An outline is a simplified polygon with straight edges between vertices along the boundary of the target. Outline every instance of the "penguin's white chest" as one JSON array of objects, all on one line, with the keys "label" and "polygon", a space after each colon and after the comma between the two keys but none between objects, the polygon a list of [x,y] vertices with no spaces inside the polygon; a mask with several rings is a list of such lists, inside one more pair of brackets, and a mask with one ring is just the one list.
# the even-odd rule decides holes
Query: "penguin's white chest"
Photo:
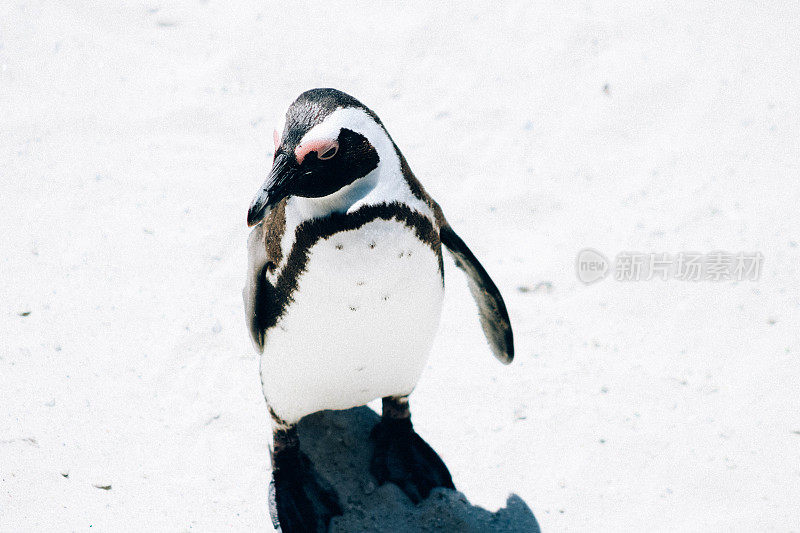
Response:
[{"label": "penguin's white chest", "polygon": [[326,409],[344,409],[364,404],[378,397],[409,394],[420,377],[439,323],[443,294],[443,286],[438,257],[429,245],[419,240],[412,228],[393,219],[371,221],[358,229],[338,233],[319,241],[310,248],[306,265],[283,315],[267,333],[266,344],[261,360],[261,374],[265,397],[276,414],[288,423],[294,423],[307,414]]}]

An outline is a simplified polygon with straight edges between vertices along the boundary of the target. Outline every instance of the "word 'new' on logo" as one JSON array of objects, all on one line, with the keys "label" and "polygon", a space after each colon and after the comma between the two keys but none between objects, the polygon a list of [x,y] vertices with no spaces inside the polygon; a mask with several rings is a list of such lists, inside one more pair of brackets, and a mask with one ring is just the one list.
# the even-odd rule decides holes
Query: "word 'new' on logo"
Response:
[{"label": "word 'new' on logo", "polygon": [[580,251],[577,257],[576,266],[577,277],[582,282],[588,285],[596,282],[606,277],[609,272],[609,261],[603,254],[593,249],[587,248]]}]

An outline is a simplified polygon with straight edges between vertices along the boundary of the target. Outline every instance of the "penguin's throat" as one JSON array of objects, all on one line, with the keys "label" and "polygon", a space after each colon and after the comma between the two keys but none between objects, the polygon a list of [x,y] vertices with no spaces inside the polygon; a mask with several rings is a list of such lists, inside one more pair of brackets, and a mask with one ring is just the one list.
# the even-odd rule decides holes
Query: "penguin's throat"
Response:
[{"label": "penguin's throat", "polygon": [[384,196],[380,193],[387,185],[386,181],[391,181],[395,178],[394,173],[387,174],[379,165],[376,169],[335,192],[324,197],[312,198],[293,196],[290,200],[291,207],[295,209],[302,219],[321,218],[336,213],[345,213],[358,208],[365,204],[371,203],[370,199],[374,196]]},{"label": "penguin's throat", "polygon": [[300,215],[304,219],[320,218],[335,213],[344,213],[367,195],[375,188],[376,181],[368,175],[356,180],[352,183],[327,196],[315,198],[293,197],[291,202]]}]

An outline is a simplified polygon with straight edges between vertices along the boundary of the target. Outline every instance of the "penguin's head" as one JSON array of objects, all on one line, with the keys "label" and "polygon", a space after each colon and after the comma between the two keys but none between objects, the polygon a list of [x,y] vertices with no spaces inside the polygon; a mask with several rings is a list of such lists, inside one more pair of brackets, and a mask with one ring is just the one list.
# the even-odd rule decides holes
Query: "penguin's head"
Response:
[{"label": "penguin's head", "polygon": [[367,176],[377,169],[382,159],[396,157],[394,145],[377,116],[356,99],[336,89],[312,89],[301,94],[289,107],[281,133],[276,129],[273,134],[275,146],[273,165],[267,178],[249,208],[247,222],[250,227],[262,220],[271,208],[287,197],[319,198],[328,197]]}]

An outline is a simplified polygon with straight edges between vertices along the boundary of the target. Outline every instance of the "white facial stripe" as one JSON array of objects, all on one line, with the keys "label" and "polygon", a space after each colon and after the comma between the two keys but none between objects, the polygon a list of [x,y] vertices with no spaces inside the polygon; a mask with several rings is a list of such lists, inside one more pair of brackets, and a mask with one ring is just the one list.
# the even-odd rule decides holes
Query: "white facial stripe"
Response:
[{"label": "white facial stripe", "polygon": [[362,109],[358,108],[338,108],[321,123],[310,129],[301,140],[299,144],[303,144],[326,139],[337,139],[342,128],[346,128],[364,136],[375,149],[380,159],[380,163],[399,168],[399,159],[386,132],[373,118]]}]

